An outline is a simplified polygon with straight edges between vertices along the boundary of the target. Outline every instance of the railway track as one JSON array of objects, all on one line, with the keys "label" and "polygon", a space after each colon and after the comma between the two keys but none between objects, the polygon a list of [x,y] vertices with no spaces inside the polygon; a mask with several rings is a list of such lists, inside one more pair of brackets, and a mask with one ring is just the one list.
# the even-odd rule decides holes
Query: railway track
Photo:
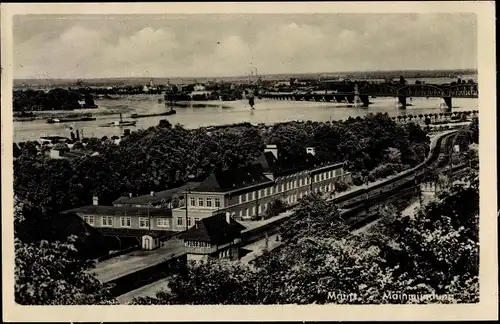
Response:
[{"label": "railway track", "polygon": [[349,194],[337,198],[333,198],[329,200],[337,205],[340,209],[350,209],[356,207],[357,205],[364,204],[373,199],[377,200],[391,194],[393,192],[404,189],[411,185],[414,185],[426,178],[429,173],[439,169],[448,164],[453,143],[452,139],[456,134],[457,131],[453,131],[443,136],[437,140],[436,145],[430,155],[424,162],[413,168],[405,171],[398,175],[370,187],[357,190]]}]

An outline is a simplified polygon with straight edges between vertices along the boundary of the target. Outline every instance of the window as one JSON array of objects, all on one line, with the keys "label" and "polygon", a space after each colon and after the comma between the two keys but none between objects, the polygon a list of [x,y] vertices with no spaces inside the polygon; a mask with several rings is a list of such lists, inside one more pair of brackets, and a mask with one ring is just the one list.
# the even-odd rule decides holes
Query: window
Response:
[{"label": "window", "polygon": [[204,206],[204,202],[203,198],[198,198],[198,206],[203,207]]},{"label": "window", "polygon": [[266,188],[266,196],[269,196],[270,194],[270,192],[272,188]]},{"label": "window", "polygon": [[140,217],[139,220],[139,227],[142,228],[149,228],[149,219],[147,218]]},{"label": "window", "polygon": [[157,221],[157,226],[160,227],[169,227],[168,219],[166,218],[158,218]]},{"label": "window", "polygon": [[239,212],[240,216],[240,217],[245,216],[243,214],[243,210],[240,210],[240,214]]},{"label": "window", "polygon": [[262,207],[259,203],[258,208],[258,213],[259,215],[262,211]]},{"label": "window", "polygon": [[303,181],[302,177],[300,180],[299,178],[299,186],[302,186],[303,182]]},{"label": "window", "polygon": [[287,181],[285,184],[285,186],[284,190],[288,190],[289,189],[289,185]]},{"label": "window", "polygon": [[281,188],[280,192],[283,192],[285,187],[284,184],[281,184]]},{"label": "window", "polygon": [[177,224],[178,226],[182,226],[183,225],[183,221],[182,217],[178,217],[177,220]]},{"label": "window", "polygon": [[250,193],[247,193],[246,195],[246,199],[247,201],[250,200]]},{"label": "window", "polygon": [[252,212],[251,216],[254,216],[255,214],[255,206],[252,207]]},{"label": "window", "polygon": [[264,211],[268,210],[267,209],[268,203],[265,203],[264,206]]},{"label": "window", "polygon": [[220,206],[220,199],[219,198],[215,198],[214,203],[215,201],[215,207],[219,208]]},{"label": "window", "polygon": [[192,224],[191,217],[188,217],[187,221],[188,227],[191,227]]},{"label": "window", "polygon": [[243,195],[239,195],[238,199],[239,197],[239,201],[237,201],[241,204],[242,203],[242,199]]},{"label": "window", "polygon": [[85,215],[83,218],[85,222],[91,225],[94,225],[94,216],[92,215],[88,215],[90,216]]},{"label": "window", "polygon": [[252,198],[250,199],[255,200],[256,198],[256,192],[252,192],[251,195]]},{"label": "window", "polygon": [[131,218],[129,217],[122,217],[120,218],[121,226],[122,227],[131,227]]},{"label": "window", "polygon": [[195,198],[191,197],[190,200],[190,206],[196,206],[196,202]]},{"label": "window", "polygon": [[244,216],[248,216],[249,215],[249,211],[247,207],[244,212]]},{"label": "window", "polygon": [[212,198],[206,198],[206,206],[208,207],[212,207]]},{"label": "window", "polygon": [[102,216],[102,226],[113,226],[112,217],[110,216]]}]

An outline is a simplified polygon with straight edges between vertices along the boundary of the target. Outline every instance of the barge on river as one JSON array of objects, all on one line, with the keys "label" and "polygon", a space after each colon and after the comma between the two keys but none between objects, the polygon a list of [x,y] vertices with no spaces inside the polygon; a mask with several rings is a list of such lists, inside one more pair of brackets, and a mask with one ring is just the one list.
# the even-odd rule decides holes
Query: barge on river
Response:
[{"label": "barge on river", "polygon": [[94,121],[97,119],[94,117],[85,116],[83,117],[78,117],[70,118],[72,117],[51,118],[47,119],[46,123],[63,123],[68,122],[87,121]]},{"label": "barge on river", "polygon": [[120,114],[120,119],[121,120],[112,122],[99,125],[100,127],[104,127],[125,126],[132,126],[136,125],[136,121],[124,121],[122,118],[122,114]]},{"label": "barge on river", "polygon": [[129,117],[134,118],[153,117],[158,116],[165,116],[177,114],[175,110],[171,110],[166,112],[161,113],[145,114],[133,114]]}]

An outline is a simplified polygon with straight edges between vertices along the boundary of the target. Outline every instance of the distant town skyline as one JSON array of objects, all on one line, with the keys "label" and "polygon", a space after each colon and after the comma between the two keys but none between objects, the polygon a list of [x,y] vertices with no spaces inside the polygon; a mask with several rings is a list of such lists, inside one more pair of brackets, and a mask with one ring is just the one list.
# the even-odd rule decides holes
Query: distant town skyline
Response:
[{"label": "distant town skyline", "polygon": [[324,73],[368,71],[477,69],[477,35],[476,16],[471,14],[275,14],[177,15],[127,15],[85,16],[81,15],[49,16],[35,15],[15,16],[13,25],[14,45],[14,79],[55,79],[143,77],[159,78],[166,77],[219,77],[244,76],[257,68],[258,74]]}]

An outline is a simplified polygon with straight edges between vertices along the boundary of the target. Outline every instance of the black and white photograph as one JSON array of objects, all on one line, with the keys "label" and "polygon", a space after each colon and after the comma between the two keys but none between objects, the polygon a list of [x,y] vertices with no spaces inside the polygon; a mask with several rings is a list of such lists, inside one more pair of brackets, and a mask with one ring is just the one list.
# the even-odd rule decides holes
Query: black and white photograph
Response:
[{"label": "black and white photograph", "polygon": [[[345,9],[285,11],[285,3],[273,5],[277,10],[242,4],[212,4],[215,11],[169,9],[167,5],[156,10],[117,9],[107,4],[82,4],[76,7],[52,4],[30,13],[30,5],[2,5],[2,11],[12,8],[8,20],[2,23],[2,180],[11,189],[2,190],[4,249],[12,250],[12,261],[3,262],[3,272],[11,263],[11,285],[2,292],[16,306],[169,306],[315,306],[471,305],[487,311],[472,311],[468,316],[497,316],[496,187],[494,174],[483,174],[496,169],[496,159],[483,156],[495,153],[495,80],[494,45],[479,42],[492,17],[478,14],[494,10],[492,2],[463,2],[446,12],[446,3],[427,11],[402,4],[391,9],[386,3],[375,4],[353,3]],[[324,316],[336,320],[333,308]],[[352,319],[364,308],[350,310]],[[428,318],[443,316],[438,308]]]}]

